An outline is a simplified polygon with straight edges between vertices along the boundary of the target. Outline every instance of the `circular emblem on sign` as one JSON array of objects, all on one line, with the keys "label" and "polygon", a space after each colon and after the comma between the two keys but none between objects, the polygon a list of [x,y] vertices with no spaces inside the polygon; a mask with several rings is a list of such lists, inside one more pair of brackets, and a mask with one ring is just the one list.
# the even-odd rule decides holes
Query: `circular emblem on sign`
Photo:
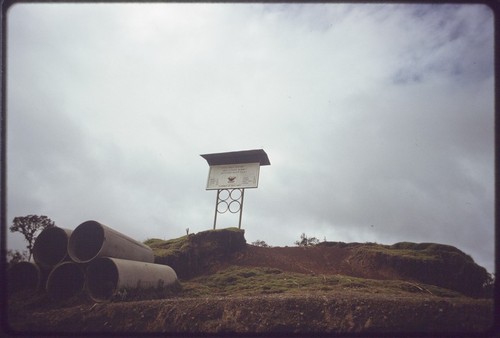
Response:
[{"label": "circular emblem on sign", "polygon": [[241,202],[240,200],[242,196],[242,189],[223,189],[218,192],[217,211],[219,213],[224,213],[228,211],[228,210],[232,213],[236,213],[240,211],[241,207]]}]

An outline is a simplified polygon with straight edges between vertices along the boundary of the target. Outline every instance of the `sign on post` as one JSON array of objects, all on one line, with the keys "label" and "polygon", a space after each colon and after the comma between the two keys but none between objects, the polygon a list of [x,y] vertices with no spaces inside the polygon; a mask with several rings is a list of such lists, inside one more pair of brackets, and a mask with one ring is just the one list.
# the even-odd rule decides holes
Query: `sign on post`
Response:
[{"label": "sign on post", "polygon": [[246,188],[258,188],[260,166],[270,164],[267,154],[261,149],[257,150],[251,150],[222,153],[206,154],[201,156],[206,159],[210,167],[207,182],[206,190],[217,190],[214,223],[214,229],[216,228],[217,214],[229,211],[233,213],[239,212],[239,222],[238,227],[241,228],[241,224],[244,194]]},{"label": "sign on post", "polygon": [[258,183],[260,167],[260,163],[256,162],[257,163],[232,164],[218,165],[210,166],[206,190],[230,189],[241,188],[258,188]]}]

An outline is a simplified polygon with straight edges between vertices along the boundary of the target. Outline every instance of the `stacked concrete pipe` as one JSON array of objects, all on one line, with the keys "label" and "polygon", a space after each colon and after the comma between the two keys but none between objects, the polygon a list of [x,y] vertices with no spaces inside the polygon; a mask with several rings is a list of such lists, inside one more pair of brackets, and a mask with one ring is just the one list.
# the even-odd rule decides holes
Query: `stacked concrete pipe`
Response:
[{"label": "stacked concrete pipe", "polygon": [[[154,263],[154,255],[151,248],[107,226],[95,221],[91,220],[79,225],[70,235],[67,250],[72,262],[78,266],[83,266],[82,270],[78,270],[74,265],[62,263],[57,267],[61,272],[53,271],[47,284],[47,291],[51,293],[56,292],[59,287],[65,287],[66,296],[69,296],[84,286],[90,298],[97,302],[109,300],[119,292],[129,289],[145,289],[169,287],[178,283],[177,275],[171,267]],[[69,285],[64,286],[67,281],[66,276],[71,276]],[[81,275],[85,276],[85,283],[81,282]]]},{"label": "stacked concrete pipe", "polygon": [[8,281],[8,289],[10,292],[25,291],[36,291],[40,289],[44,279],[45,275],[44,271],[36,264],[32,262],[20,261],[22,262],[15,263],[10,266],[7,271]]},{"label": "stacked concrete pipe", "polygon": [[67,251],[68,240],[72,230],[56,227],[51,227],[43,230],[37,237],[33,246],[33,256],[34,262],[20,262],[11,266],[8,273],[9,281],[9,290],[14,292],[20,290],[32,289],[37,291],[45,288],[45,284],[52,269],[61,262],[69,259]]},{"label": "stacked concrete pipe", "polygon": [[69,238],[73,230],[57,227],[51,227],[43,230],[36,239],[33,248],[33,256],[34,260],[37,264],[46,268],[51,268],[64,261],[69,259],[67,247]]},{"label": "stacked concrete pipe", "polygon": [[106,257],[99,257],[90,263],[87,272],[86,286],[89,295],[93,300],[97,302],[109,300],[124,290],[137,289],[158,289],[178,283],[176,273],[171,267],[164,265]]},{"label": "stacked concrete pipe", "polygon": [[84,290],[85,282],[85,273],[86,265],[68,261],[64,261],[55,266],[49,275],[46,284],[46,292],[52,299],[59,300],[69,299],[71,297],[79,295]]},{"label": "stacked concrete pipe", "polygon": [[93,220],[84,222],[73,230],[56,227],[45,229],[37,238],[34,245],[33,254],[36,263],[23,262],[15,265],[9,270],[10,284],[18,288],[38,288],[43,284],[48,295],[52,298],[58,300],[68,299],[79,294],[85,290],[94,301],[105,301],[111,299],[120,291],[134,289],[158,289],[171,286],[178,283],[177,275],[171,267],[154,263],[154,255],[151,248],[113,229]]},{"label": "stacked concrete pipe", "polygon": [[51,298],[59,300],[69,298],[83,292],[85,280],[84,267],[72,262],[68,254],[68,243],[73,230],[59,227],[51,227],[43,230],[37,237],[33,247],[33,257],[35,261],[43,270],[48,272],[44,274],[46,278],[41,281],[44,288],[47,293]]},{"label": "stacked concrete pipe", "polygon": [[78,263],[86,263],[98,257],[110,257],[154,263],[154,255],[152,249],[140,242],[136,241],[131,238],[95,221],[86,221],[78,226],[71,235],[68,246],[68,253],[72,260]]}]

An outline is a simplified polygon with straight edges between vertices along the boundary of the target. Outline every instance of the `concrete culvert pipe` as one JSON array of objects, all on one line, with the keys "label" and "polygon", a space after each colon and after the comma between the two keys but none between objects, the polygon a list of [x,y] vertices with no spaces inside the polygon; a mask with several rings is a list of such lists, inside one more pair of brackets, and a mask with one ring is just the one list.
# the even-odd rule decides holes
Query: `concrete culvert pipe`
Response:
[{"label": "concrete culvert pipe", "polygon": [[46,289],[47,293],[52,299],[59,300],[68,299],[79,294],[84,290],[85,280],[85,266],[83,265],[72,262],[62,262],[53,268],[53,269],[49,275],[46,284]]},{"label": "concrete culvert pipe", "polygon": [[156,289],[173,286],[178,283],[176,272],[171,267],[164,265],[134,261],[105,257],[101,257],[91,262],[88,267],[86,281],[86,288],[89,295],[94,301],[99,302],[109,300],[116,295],[124,290],[139,289]]},{"label": "concrete culvert pipe", "polygon": [[26,290],[30,290],[37,291],[42,283],[43,274],[41,268],[34,263],[22,261],[14,264],[9,267],[7,275],[8,275],[8,290],[12,292],[22,291]]},{"label": "concrete culvert pipe", "polygon": [[69,239],[68,248],[68,253],[72,260],[79,263],[89,262],[98,257],[109,257],[154,263],[154,255],[152,249],[140,242],[139,242],[104,225],[95,221],[86,221],[78,226],[72,233]]},{"label": "concrete culvert pipe", "polygon": [[36,239],[33,248],[33,257],[36,263],[44,267],[51,268],[60,263],[66,259],[69,259],[67,247],[69,238],[73,230],[56,227],[52,227],[43,230]]}]

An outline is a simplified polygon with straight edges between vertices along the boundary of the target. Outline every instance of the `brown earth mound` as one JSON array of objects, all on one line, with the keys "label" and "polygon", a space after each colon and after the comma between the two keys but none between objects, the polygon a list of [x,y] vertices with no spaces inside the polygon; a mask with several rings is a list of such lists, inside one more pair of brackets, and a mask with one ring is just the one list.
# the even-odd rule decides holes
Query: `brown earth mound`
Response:
[{"label": "brown earth mound", "polygon": [[403,242],[392,245],[384,245],[373,243],[359,243],[325,242],[312,246],[298,247],[259,247],[246,244],[244,230],[229,228],[201,232],[169,241],[152,239],[145,242],[155,251],[155,263],[170,265],[181,279],[189,279],[203,274],[215,272],[231,265],[277,268],[284,271],[312,274],[339,274],[372,279],[395,279],[412,281],[434,285],[457,291],[469,296],[481,296],[484,292],[483,287],[488,279],[487,270],[473,262],[471,257],[453,246],[431,243],[417,243]]},{"label": "brown earth mound", "polygon": [[451,246],[427,243],[398,243],[391,246],[372,244],[325,242],[315,246],[305,247],[259,247],[247,245],[245,249],[235,253],[226,261],[226,265],[254,266],[278,268],[284,271],[313,274],[339,274],[372,279],[395,279],[411,281],[434,285],[457,291],[469,296],[480,296],[484,294],[483,285],[487,282],[488,275],[487,270],[474,263],[470,256]]}]

